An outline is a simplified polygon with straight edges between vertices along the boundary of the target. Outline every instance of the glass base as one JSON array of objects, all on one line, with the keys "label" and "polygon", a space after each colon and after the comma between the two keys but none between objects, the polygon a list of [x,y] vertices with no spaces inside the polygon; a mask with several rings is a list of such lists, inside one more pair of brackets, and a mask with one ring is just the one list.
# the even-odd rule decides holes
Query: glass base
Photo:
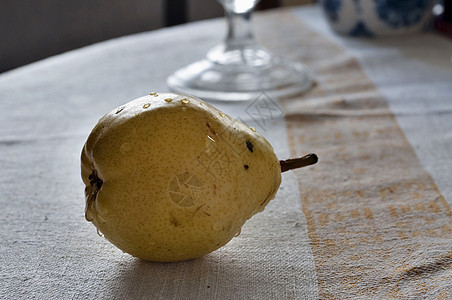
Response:
[{"label": "glass base", "polygon": [[191,64],[177,71],[167,79],[167,84],[172,91],[197,97],[204,100],[223,101],[244,101],[253,100],[262,93],[266,93],[269,97],[278,97],[289,96],[301,93],[309,89],[312,85],[312,76],[303,64],[280,58],[275,57],[263,49],[248,49],[237,51],[225,51],[220,47],[210,51],[206,59]]}]

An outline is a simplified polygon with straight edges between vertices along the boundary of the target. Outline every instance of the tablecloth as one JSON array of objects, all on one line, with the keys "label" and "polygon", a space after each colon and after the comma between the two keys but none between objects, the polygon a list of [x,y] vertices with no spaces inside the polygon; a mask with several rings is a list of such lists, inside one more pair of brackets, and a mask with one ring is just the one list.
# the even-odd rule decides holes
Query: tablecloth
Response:
[{"label": "tablecloth", "polygon": [[283,182],[277,195],[264,210],[246,223],[241,234],[224,247],[202,258],[178,263],[153,263],[141,261],[123,253],[97,234],[94,226],[84,220],[84,188],[80,178],[80,151],[91,129],[104,113],[124,103],[153,91],[166,92],[165,78],[175,70],[202,57],[208,49],[221,42],[225,29],[224,20],[214,19],[115,39],[59,55],[0,75],[0,299],[254,299],[433,298],[446,299],[452,297],[452,182],[452,69],[450,61],[452,42],[434,32],[386,39],[365,40],[340,37],[331,32],[316,6],[277,10],[256,14],[255,27],[259,42],[280,55],[304,62],[313,72],[316,84],[309,92],[289,98],[273,99],[263,94],[254,101],[242,103],[213,103],[222,110],[254,127],[271,142],[278,157],[283,158],[316,152],[321,159],[316,166],[284,173]]}]

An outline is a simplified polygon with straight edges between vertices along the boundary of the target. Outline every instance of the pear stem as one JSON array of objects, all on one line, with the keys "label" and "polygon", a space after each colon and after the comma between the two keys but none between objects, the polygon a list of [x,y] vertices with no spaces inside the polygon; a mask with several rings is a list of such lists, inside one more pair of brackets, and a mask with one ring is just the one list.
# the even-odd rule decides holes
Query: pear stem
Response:
[{"label": "pear stem", "polygon": [[318,158],[316,154],[312,153],[311,153],[302,157],[284,160],[280,160],[281,170],[281,172],[283,172],[294,169],[300,168],[311,165],[315,164],[318,162]]}]

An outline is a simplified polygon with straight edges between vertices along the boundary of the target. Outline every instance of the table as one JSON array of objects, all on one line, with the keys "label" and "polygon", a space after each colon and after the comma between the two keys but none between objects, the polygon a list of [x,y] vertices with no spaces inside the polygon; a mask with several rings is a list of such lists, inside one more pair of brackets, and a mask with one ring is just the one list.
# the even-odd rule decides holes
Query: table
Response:
[{"label": "table", "polygon": [[[223,111],[252,125],[272,143],[279,158],[316,152],[321,159],[315,167],[284,173],[282,185],[274,201],[245,224],[241,234],[224,247],[200,259],[177,263],[153,263],[141,261],[123,253],[97,234],[94,226],[84,220],[84,187],[80,178],[80,151],[90,131],[100,117],[113,108],[152,91],[166,92],[165,78],[176,69],[203,57],[206,51],[221,41],[225,29],[223,20],[215,19],[115,39],[52,57],[0,75],[0,250],[0,299],[241,299],[394,298],[422,297],[444,299],[452,297],[452,102],[452,41],[433,33],[373,40],[342,37],[331,32],[318,8],[313,6],[269,11],[257,14],[255,20],[256,34],[261,43],[280,55],[304,61],[316,77],[316,86],[306,94],[284,99],[269,99],[264,96],[251,103],[215,104]],[[277,113],[267,116],[250,113],[256,103],[272,104]]]}]

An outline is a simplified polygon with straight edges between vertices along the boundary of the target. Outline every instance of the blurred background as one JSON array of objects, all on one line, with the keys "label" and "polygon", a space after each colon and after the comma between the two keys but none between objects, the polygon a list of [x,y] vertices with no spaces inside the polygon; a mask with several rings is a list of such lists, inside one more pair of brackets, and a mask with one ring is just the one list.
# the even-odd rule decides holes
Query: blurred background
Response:
[{"label": "blurred background", "polygon": [[[0,0],[0,73],[57,54],[101,41],[117,37],[193,21],[223,16],[224,12],[221,6],[214,0],[76,0]],[[260,2],[257,9],[261,10],[285,6],[308,4],[316,2],[315,0],[266,0]]]}]

